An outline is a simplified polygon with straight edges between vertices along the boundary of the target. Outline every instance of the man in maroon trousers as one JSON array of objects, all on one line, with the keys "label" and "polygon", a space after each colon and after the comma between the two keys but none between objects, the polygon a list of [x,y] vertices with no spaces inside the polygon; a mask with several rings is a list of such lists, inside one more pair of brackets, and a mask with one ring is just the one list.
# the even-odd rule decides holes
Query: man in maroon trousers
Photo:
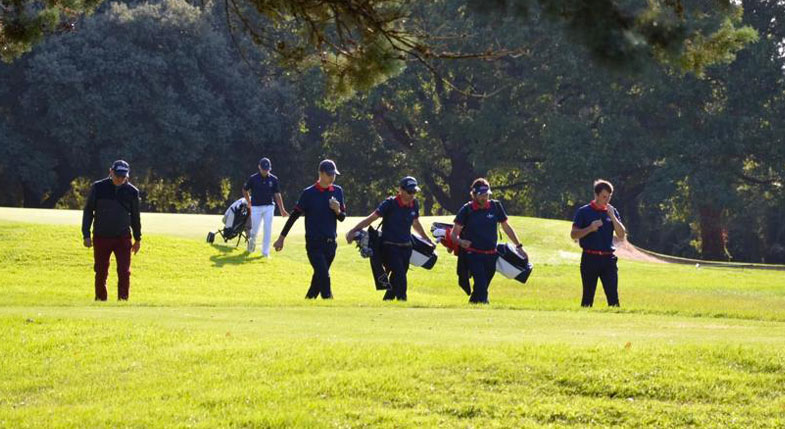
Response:
[{"label": "man in maroon trousers", "polygon": [[[131,251],[135,254],[140,250],[141,231],[139,204],[139,190],[128,182],[129,166],[127,162],[120,160],[113,163],[109,171],[109,177],[93,183],[83,214],[82,230],[85,246],[94,250],[95,290],[95,301],[107,301],[107,290],[106,286],[111,254],[115,254],[118,278],[118,300],[127,300],[129,296],[130,280]],[[93,226],[92,241],[90,231]],[[133,231],[133,245],[131,239]]]}]

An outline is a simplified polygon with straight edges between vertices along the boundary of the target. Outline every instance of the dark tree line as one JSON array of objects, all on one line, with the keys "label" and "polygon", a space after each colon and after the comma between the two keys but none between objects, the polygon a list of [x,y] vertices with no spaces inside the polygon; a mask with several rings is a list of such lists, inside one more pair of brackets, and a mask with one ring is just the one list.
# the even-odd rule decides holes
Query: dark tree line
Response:
[{"label": "dark tree line", "polygon": [[[217,213],[239,194],[240,187],[260,156],[271,156],[288,204],[314,179],[317,160],[330,155],[338,161],[351,215],[366,214],[393,189],[400,176],[413,173],[423,184],[422,204],[427,214],[450,214],[465,201],[472,178],[486,176],[512,213],[567,219],[591,196],[590,182],[599,175],[617,183],[615,200],[631,230],[633,243],[667,253],[718,259],[785,262],[785,197],[782,188],[785,173],[783,48],[785,7],[774,1],[744,1],[744,16],[733,7],[692,20],[696,11],[672,5],[635,20],[645,9],[615,5],[600,17],[581,8],[581,2],[560,2],[566,10],[550,8],[547,2],[466,2],[458,0],[423,3],[405,10],[405,16],[433,50],[425,62],[395,57],[401,64],[377,76],[373,61],[353,70],[369,80],[359,84],[350,75],[303,68],[312,52],[303,47],[299,58],[269,48],[250,31],[267,22],[250,14],[247,31],[240,31],[232,3],[191,3],[181,0],[105,4],[70,31],[47,38],[31,51],[0,70],[0,205],[79,208],[87,183],[102,176],[115,157],[131,161],[133,179],[142,189],[147,210]],[[658,23],[682,35],[667,43],[656,31],[632,53],[611,18],[639,33],[663,12],[674,20]],[[340,36],[331,29],[335,15],[322,15],[324,43],[347,43],[348,32]],[[304,44],[283,25],[267,32]],[[470,60],[454,60],[447,53],[486,53]],[[704,40],[683,50],[684,37]],[[587,16],[605,28],[593,34]],[[617,47],[601,59],[603,42]],[[428,28],[446,36],[425,40]]]}]

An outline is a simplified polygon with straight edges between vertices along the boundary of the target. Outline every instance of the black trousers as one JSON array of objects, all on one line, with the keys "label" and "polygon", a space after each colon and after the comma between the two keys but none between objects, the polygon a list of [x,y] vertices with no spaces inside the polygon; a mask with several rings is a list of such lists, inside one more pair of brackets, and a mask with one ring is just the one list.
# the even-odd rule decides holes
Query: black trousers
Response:
[{"label": "black trousers", "polygon": [[598,278],[601,279],[607,302],[609,306],[619,306],[618,287],[618,278],[617,257],[613,255],[595,255],[583,253],[580,267],[583,289],[583,294],[581,304],[584,307],[591,307],[593,304]]},{"label": "black trousers", "polygon": [[497,254],[488,254],[472,253],[470,252],[466,254],[466,260],[470,274],[473,279],[473,288],[469,300],[470,303],[479,303],[488,304],[488,291],[490,283],[496,272],[496,266]]},{"label": "black trousers", "polygon": [[313,269],[313,274],[309,290],[306,295],[307,299],[316,299],[320,294],[323,299],[328,299],[332,298],[331,285],[329,270],[335,256],[337,244],[335,239],[306,239],[306,245],[307,255],[310,263]]},{"label": "black trousers", "polygon": [[389,244],[382,244],[382,256],[385,266],[390,272],[390,281],[392,288],[387,290],[383,298],[385,300],[390,300],[395,299],[403,301],[407,301],[407,276],[412,250],[412,246],[397,246]]}]

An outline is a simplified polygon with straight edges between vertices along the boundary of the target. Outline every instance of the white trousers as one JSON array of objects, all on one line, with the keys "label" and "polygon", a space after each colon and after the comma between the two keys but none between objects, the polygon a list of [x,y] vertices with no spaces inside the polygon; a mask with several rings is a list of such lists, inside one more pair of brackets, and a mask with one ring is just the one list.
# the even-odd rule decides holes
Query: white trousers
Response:
[{"label": "white trousers", "polygon": [[256,245],[256,241],[262,221],[264,221],[264,230],[262,252],[263,256],[269,256],[270,254],[272,227],[273,218],[275,207],[274,205],[264,205],[260,206],[253,206],[251,213],[252,226],[248,243],[248,252],[254,252]]}]

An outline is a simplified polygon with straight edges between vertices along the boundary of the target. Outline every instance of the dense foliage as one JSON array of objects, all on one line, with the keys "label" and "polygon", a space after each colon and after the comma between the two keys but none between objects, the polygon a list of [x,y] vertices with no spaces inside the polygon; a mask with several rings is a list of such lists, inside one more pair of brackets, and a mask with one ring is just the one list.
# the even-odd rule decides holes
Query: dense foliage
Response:
[{"label": "dense foliage", "polygon": [[[578,1],[559,2],[565,9],[550,8],[547,1],[472,2],[445,0],[405,10],[420,31],[434,28],[433,54],[421,62],[395,56],[396,68],[351,68],[370,80],[339,80],[333,70],[322,73],[303,66],[312,53],[305,49],[297,62],[274,48],[266,49],[248,28],[261,28],[261,17],[242,24],[232,3],[190,4],[183,0],[103,4],[92,16],[78,21],[75,30],[47,38],[30,52],[0,70],[0,205],[79,208],[89,181],[102,177],[113,158],[131,161],[133,179],[144,193],[146,210],[216,213],[239,194],[240,185],[262,155],[270,156],[282,181],[285,201],[292,205],[298,191],[314,179],[317,160],[328,155],[338,160],[351,214],[369,213],[404,174],[414,174],[423,184],[422,204],[427,214],[454,212],[466,199],[470,181],[477,176],[489,176],[497,196],[515,214],[570,219],[576,207],[591,198],[590,181],[601,175],[618,185],[614,199],[630,229],[632,242],[660,251],[687,256],[785,263],[785,194],[782,188],[785,173],[783,49],[785,6],[775,1],[745,1],[743,17],[733,4],[718,14],[701,14],[689,7],[649,10],[620,8],[615,15],[591,16],[598,33],[592,33]],[[688,49],[676,48],[652,31],[634,53],[625,47],[629,36],[659,22],[657,13],[672,17],[691,41]],[[272,33],[302,44],[295,29],[269,23]],[[455,60],[444,53],[489,53],[474,59]],[[614,16],[631,27],[621,33],[606,21]],[[617,43],[618,50],[602,50],[600,41]]]}]

